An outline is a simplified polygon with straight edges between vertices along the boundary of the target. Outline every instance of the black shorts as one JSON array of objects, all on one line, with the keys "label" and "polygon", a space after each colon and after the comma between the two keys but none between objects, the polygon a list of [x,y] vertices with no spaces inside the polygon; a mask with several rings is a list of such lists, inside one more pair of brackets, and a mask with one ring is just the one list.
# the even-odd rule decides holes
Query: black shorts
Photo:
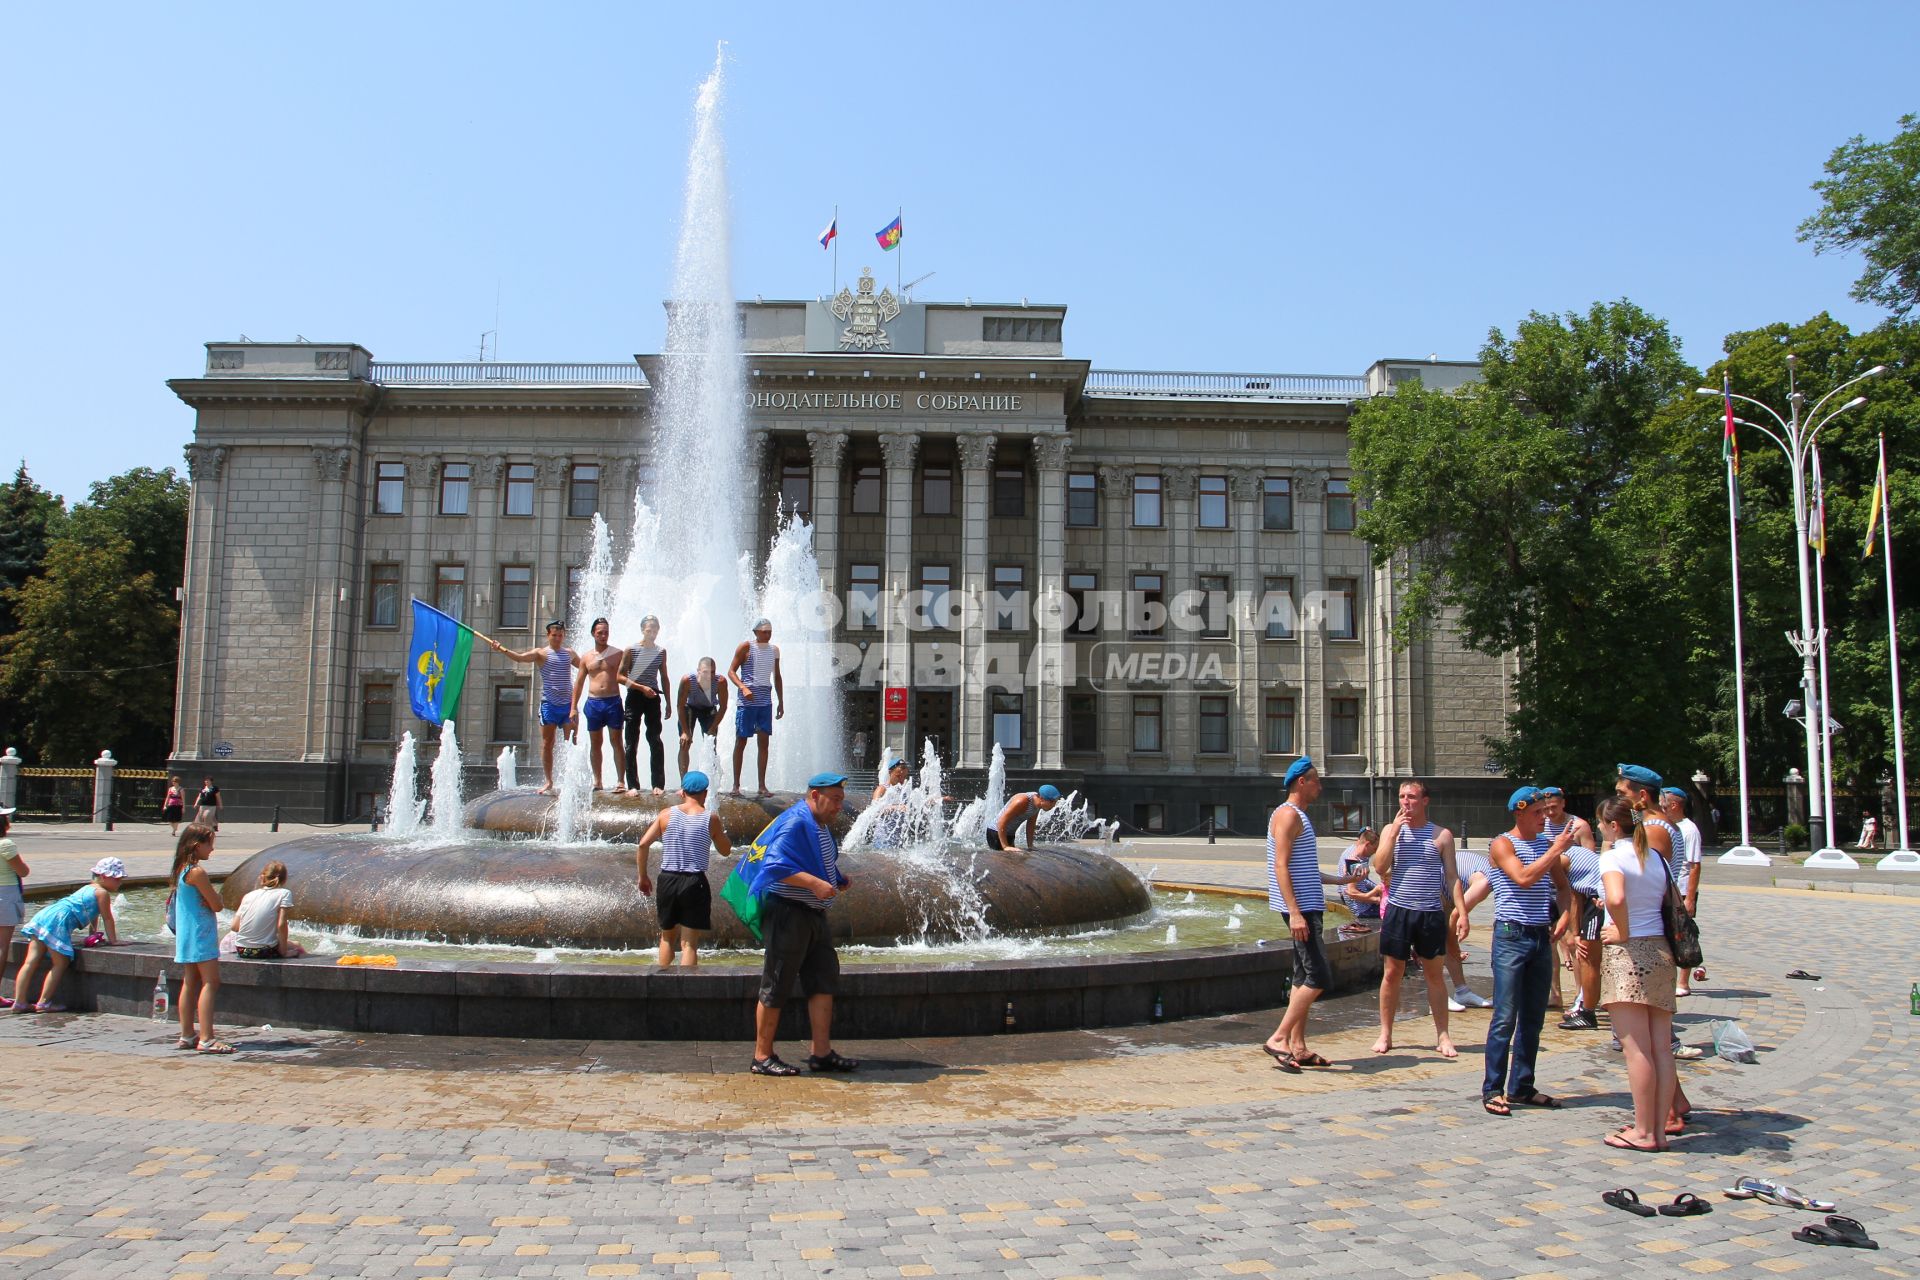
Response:
[{"label": "black shorts", "polygon": [[990,850],[1003,851],[1004,847],[997,829],[989,827],[985,834],[987,844]]},{"label": "black shorts", "polygon": [[1416,954],[1423,959],[1435,959],[1446,950],[1447,915],[1445,911],[1416,911],[1389,902],[1385,911],[1380,937],[1380,955],[1405,961]]},{"label": "black shorts", "polygon": [[[1307,911],[1302,913],[1308,927],[1308,938],[1304,943],[1296,940],[1292,941],[1293,958],[1292,981],[1293,986],[1325,991],[1330,985],[1330,969],[1324,949],[1322,934],[1324,913],[1320,911]],[[1283,912],[1283,921],[1290,918]]]},{"label": "black shorts", "polygon": [[266,947],[251,947],[241,946],[236,948],[236,954],[239,958],[256,960],[265,959],[279,959],[284,958],[277,943]]},{"label": "black shorts", "polygon": [[1588,941],[1598,941],[1606,921],[1606,912],[1603,904],[1598,899],[1580,898],[1578,938]]},{"label": "black shorts", "polygon": [[712,894],[707,875],[697,872],[661,871],[656,880],[656,908],[660,929],[685,928],[707,931],[712,929]]},{"label": "black shorts", "polygon": [[688,727],[689,733],[695,727],[708,736],[715,737],[715,727],[718,715],[718,709],[714,707],[700,708],[689,708],[684,709],[689,722]]},{"label": "black shorts", "polygon": [[761,921],[765,953],[758,1003],[769,1008],[781,1008],[797,981],[803,996],[837,994],[839,963],[831,939],[825,912],[769,894],[765,899]]}]

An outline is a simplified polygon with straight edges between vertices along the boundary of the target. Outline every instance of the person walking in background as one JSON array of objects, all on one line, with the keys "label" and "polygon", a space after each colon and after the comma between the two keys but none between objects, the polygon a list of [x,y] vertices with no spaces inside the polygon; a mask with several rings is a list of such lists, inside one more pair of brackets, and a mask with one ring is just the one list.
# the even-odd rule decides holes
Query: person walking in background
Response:
[{"label": "person walking in background", "polygon": [[1631,806],[1616,796],[1601,803],[1597,817],[1609,848],[1599,857],[1607,921],[1601,935],[1603,950],[1601,1001],[1609,1011],[1613,1029],[1621,1043],[1633,1101],[1633,1123],[1603,1139],[1607,1145],[1624,1150],[1654,1152],[1667,1149],[1667,1117],[1674,1108],[1678,1082],[1673,1058],[1668,1049],[1675,1002],[1674,963],[1665,932],[1661,908],[1669,876],[1658,853],[1649,858],[1648,824],[1634,824]]},{"label": "person walking in background", "polygon": [[679,773],[684,777],[688,771],[691,749],[696,729],[711,741],[717,738],[717,727],[726,713],[728,684],[718,677],[716,661],[711,657],[701,657],[694,673],[682,678],[679,689],[679,748],[678,763]]},{"label": "person walking in background", "polygon": [[555,787],[553,768],[555,730],[564,729],[569,742],[573,740],[577,725],[577,716],[574,708],[572,674],[579,661],[577,655],[564,645],[565,625],[555,618],[546,624],[547,646],[524,651],[509,650],[495,640],[487,638],[491,649],[513,661],[538,664],[541,684],[540,722],[542,729],[542,757],[545,779],[537,794],[551,794]]},{"label": "person walking in background", "polygon": [[765,955],[755,1015],[756,1036],[751,1072],[757,1075],[785,1077],[801,1073],[778,1057],[774,1049],[782,1007],[797,984],[806,1000],[811,1039],[809,1071],[839,1073],[855,1071],[860,1063],[836,1053],[831,1044],[832,1013],[840,969],[827,920],[828,907],[851,883],[837,868],[838,847],[830,825],[843,809],[845,775],[830,771],[811,776],[805,800],[786,809],[755,839],[750,860],[757,866],[749,889],[763,904],[762,924]]},{"label": "person walking in background", "polygon": [[202,786],[196,797],[195,806],[195,822],[217,832],[223,806],[220,791],[210,776],[203,778]]},{"label": "person walking in background", "polygon": [[764,616],[754,621],[751,640],[738,645],[726,677],[741,696],[735,712],[734,779],[733,795],[740,796],[745,750],[750,737],[758,743],[759,797],[772,796],[767,787],[767,768],[770,737],[774,720],[784,717],[784,692],[778,647],[771,643],[772,622]]},{"label": "person walking in background", "polygon": [[1512,793],[1507,806],[1515,825],[1489,842],[1486,878],[1496,905],[1491,957],[1495,980],[1494,1009],[1486,1041],[1482,1097],[1484,1111],[1505,1118],[1515,1105],[1557,1109],[1561,1102],[1535,1087],[1535,1066],[1555,962],[1555,943],[1566,928],[1572,899],[1561,856],[1572,842],[1571,828],[1552,841],[1543,834],[1546,811],[1537,788],[1525,785]]},{"label": "person walking in background", "polygon": [[176,1048],[210,1054],[232,1054],[235,1049],[217,1038],[213,1023],[215,999],[220,983],[217,914],[222,904],[203,865],[213,852],[216,832],[197,823],[188,825],[179,837],[170,875],[173,891],[171,922],[175,932],[175,961],[183,966],[178,1012],[180,1033]]},{"label": "person walking in background", "polygon": [[185,800],[183,785],[180,777],[176,775],[170,778],[163,800],[162,809],[162,819],[170,824],[170,836],[177,838],[180,823],[184,820]]},{"label": "person walking in background", "polygon": [[[5,969],[11,957],[11,942],[15,931],[24,921],[24,879],[30,872],[29,866],[19,854],[15,842],[9,835],[11,819],[15,812],[14,808],[2,808],[0,812],[0,980],[4,979]],[[13,1008],[13,1000],[0,997],[0,1008]]]},{"label": "person walking in background", "polygon": [[[665,790],[665,755],[662,734],[663,717],[672,716],[667,650],[656,643],[661,621],[650,613],[642,621],[642,641],[627,648],[625,670],[619,682],[627,688],[625,742],[627,786],[638,792],[638,750],[640,734],[644,728],[650,759],[650,779],[653,790]],[[680,773],[686,773],[685,749],[683,745]]]}]

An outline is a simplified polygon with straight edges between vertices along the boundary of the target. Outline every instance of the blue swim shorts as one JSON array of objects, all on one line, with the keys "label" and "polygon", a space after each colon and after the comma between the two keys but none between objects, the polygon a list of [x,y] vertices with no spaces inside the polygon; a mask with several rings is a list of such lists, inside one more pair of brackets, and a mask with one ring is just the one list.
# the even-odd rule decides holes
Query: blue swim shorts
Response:
[{"label": "blue swim shorts", "polygon": [[756,697],[752,701],[742,700],[736,705],[735,729],[736,737],[742,739],[755,734],[771,734],[773,726],[773,710],[770,692],[756,690]]},{"label": "blue swim shorts", "polygon": [[583,705],[584,718],[587,729],[591,732],[609,728],[617,730],[624,726],[622,700],[617,696],[585,698]]},{"label": "blue swim shorts", "polygon": [[542,701],[540,712],[540,723],[546,726],[566,726],[571,716],[571,707],[565,704],[558,704]]}]

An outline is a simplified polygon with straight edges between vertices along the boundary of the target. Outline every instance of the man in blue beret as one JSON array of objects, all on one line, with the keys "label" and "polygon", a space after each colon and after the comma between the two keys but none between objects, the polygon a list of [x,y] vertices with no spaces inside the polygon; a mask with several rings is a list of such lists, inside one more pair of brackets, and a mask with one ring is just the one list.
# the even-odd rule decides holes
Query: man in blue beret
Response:
[{"label": "man in blue beret", "polygon": [[782,1061],[773,1050],[782,1008],[796,982],[806,998],[812,1041],[807,1067],[814,1072],[852,1072],[860,1064],[833,1051],[831,1040],[833,998],[838,989],[839,965],[826,918],[827,906],[851,883],[837,868],[837,846],[830,825],[843,809],[845,775],[828,770],[809,778],[806,799],[786,809],[755,839],[749,859],[755,866],[749,889],[764,904],[761,919],[765,956],[756,1012],[756,1039],[751,1073],[769,1076],[795,1076],[800,1069]]},{"label": "man in blue beret", "polygon": [[1332,1063],[1307,1048],[1305,1030],[1311,1006],[1330,984],[1330,968],[1323,946],[1324,884],[1350,884],[1364,875],[1364,868],[1343,876],[1328,876],[1320,870],[1316,833],[1305,809],[1319,798],[1322,784],[1311,759],[1302,756],[1290,765],[1282,779],[1288,797],[1271,815],[1267,840],[1268,906],[1284,916],[1292,941],[1292,987],[1284,1017],[1263,1047],[1278,1069],[1295,1074],[1303,1067],[1327,1067]]},{"label": "man in blue beret", "polygon": [[1535,1065],[1555,964],[1554,946],[1567,927],[1573,897],[1562,857],[1574,839],[1570,827],[1552,839],[1543,833],[1547,810],[1537,787],[1523,786],[1512,792],[1507,805],[1514,827],[1489,842],[1487,878],[1496,905],[1491,958],[1495,981],[1494,1008],[1484,1047],[1483,1109],[1494,1116],[1509,1116],[1513,1106],[1559,1108],[1561,1102],[1535,1087]]},{"label": "man in blue beret", "polygon": [[683,969],[697,967],[700,934],[711,930],[712,896],[707,874],[711,849],[717,848],[723,858],[731,855],[732,847],[717,813],[705,807],[710,782],[704,771],[692,770],[682,775],[682,804],[659,811],[640,837],[637,846],[637,886],[642,894],[655,895],[655,885],[648,873],[648,854],[655,842],[662,845],[656,909],[659,930],[658,963],[663,970],[671,965],[677,947]]},{"label": "man in blue beret", "polygon": [[1024,824],[1026,832],[1025,849],[1031,853],[1040,814],[1053,809],[1061,801],[1061,794],[1055,785],[1045,784],[1035,791],[1018,793],[1010,799],[986,833],[987,843],[992,850],[1017,849],[1016,834]]}]

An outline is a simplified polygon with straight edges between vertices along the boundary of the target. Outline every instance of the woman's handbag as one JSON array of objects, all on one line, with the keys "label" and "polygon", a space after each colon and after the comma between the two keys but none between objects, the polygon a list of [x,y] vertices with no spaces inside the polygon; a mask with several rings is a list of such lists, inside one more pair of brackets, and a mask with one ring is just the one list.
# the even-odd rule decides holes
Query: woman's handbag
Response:
[{"label": "woman's handbag", "polygon": [[1667,885],[1662,904],[1663,927],[1667,942],[1677,967],[1683,970],[1690,970],[1703,963],[1703,954],[1700,943],[1697,922],[1686,911],[1666,858],[1660,856],[1654,851],[1662,866]]}]

